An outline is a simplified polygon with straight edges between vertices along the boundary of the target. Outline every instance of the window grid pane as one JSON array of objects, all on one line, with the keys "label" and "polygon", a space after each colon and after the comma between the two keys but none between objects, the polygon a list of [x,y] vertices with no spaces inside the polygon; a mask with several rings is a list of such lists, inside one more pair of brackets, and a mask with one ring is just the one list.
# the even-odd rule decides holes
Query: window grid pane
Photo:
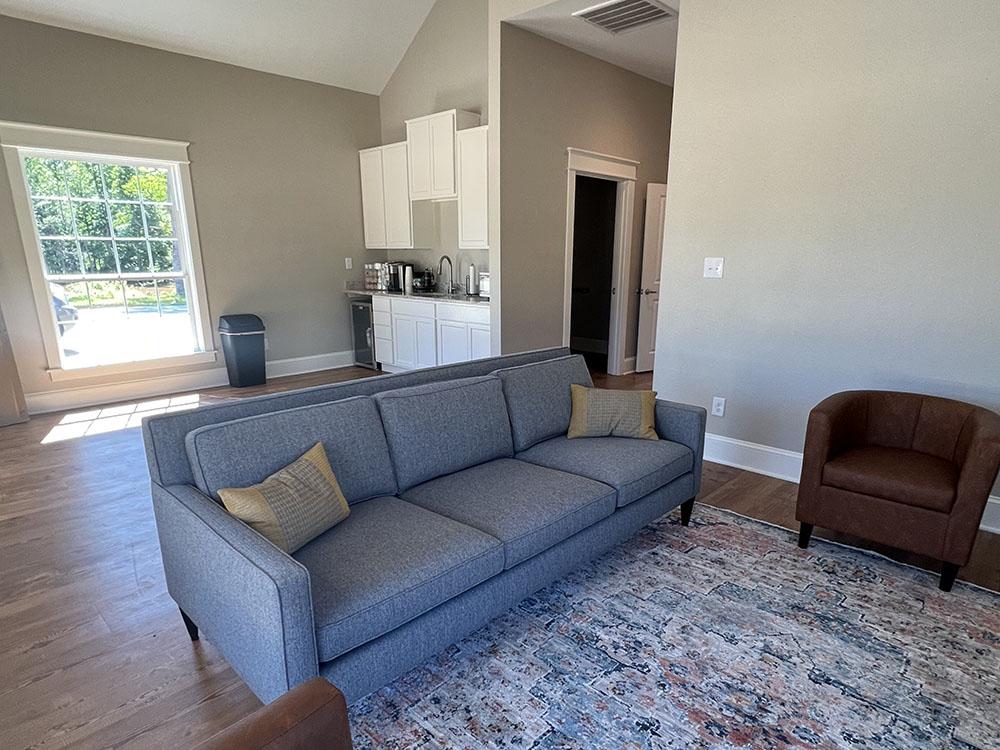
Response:
[{"label": "window grid pane", "polygon": [[43,264],[44,277],[49,284],[64,366],[84,366],[178,355],[199,350],[196,317],[188,302],[187,286],[192,283],[180,247],[174,178],[169,168],[139,164],[132,166],[96,160],[92,162],[43,156],[25,156],[23,163]]},{"label": "window grid pane", "polygon": [[[46,277],[53,281],[70,276],[91,279],[152,277],[164,273],[186,273],[177,243],[172,181],[166,168],[95,163],[28,156],[26,160],[26,176],[35,212],[36,226],[42,246]],[[75,260],[68,255],[70,244],[75,245]]]}]

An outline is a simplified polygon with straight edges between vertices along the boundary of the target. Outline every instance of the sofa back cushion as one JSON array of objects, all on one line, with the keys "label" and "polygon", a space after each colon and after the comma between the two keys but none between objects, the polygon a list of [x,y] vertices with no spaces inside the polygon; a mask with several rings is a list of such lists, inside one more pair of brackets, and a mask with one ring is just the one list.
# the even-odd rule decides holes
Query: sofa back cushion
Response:
[{"label": "sofa back cushion", "polygon": [[449,381],[383,392],[373,396],[380,410],[400,493],[431,479],[495,459],[513,456],[513,450],[510,426],[500,381],[491,376]]},{"label": "sofa back cushion", "polygon": [[510,418],[515,452],[523,451],[544,440],[567,433],[572,412],[571,385],[594,386],[583,356],[572,355],[546,361],[496,370],[494,374],[500,379]]},{"label": "sofa back cushion", "polygon": [[519,353],[398,373],[351,380],[337,383],[237,399],[224,403],[148,417],[142,420],[142,432],[148,467],[153,481],[164,486],[195,483],[185,444],[187,434],[200,427],[273,412],[342,400],[358,396],[369,396],[382,391],[465,377],[484,376],[498,368],[547,359],[568,354],[568,349],[558,348]]},{"label": "sofa back cushion", "polygon": [[196,484],[200,490],[218,499],[218,489],[247,487],[258,483],[299,457],[318,442],[322,443],[337,481],[349,503],[355,503],[375,496],[395,494],[397,488],[384,432],[377,408],[371,397],[362,397],[275,412],[206,426],[190,432],[186,438],[186,446]]}]

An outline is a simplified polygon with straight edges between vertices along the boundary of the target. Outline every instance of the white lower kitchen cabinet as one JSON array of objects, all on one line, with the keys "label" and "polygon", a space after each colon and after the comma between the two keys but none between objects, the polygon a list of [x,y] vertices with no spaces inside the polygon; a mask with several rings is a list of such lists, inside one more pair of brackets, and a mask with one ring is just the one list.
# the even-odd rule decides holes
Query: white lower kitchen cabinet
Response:
[{"label": "white lower kitchen cabinet", "polygon": [[391,312],[394,353],[394,367],[401,369],[415,369],[437,365],[437,351],[435,317],[435,306],[433,302],[409,298],[391,299]]},{"label": "white lower kitchen cabinet", "polygon": [[489,317],[489,306],[438,303],[436,312],[438,339],[438,364],[447,364],[485,358],[491,356]]},{"label": "white lower kitchen cabinet", "polygon": [[395,361],[394,352],[390,300],[386,297],[374,295],[372,299],[373,305],[373,316],[375,359],[385,367],[392,367]]},{"label": "white lower kitchen cabinet", "polygon": [[436,366],[437,362],[437,355],[435,323],[433,319],[413,317],[406,315],[393,315],[394,366],[403,369],[415,369]]},{"label": "white lower kitchen cabinet", "polygon": [[470,359],[482,359],[490,357],[492,353],[491,346],[491,335],[489,325],[475,324],[469,324],[470,350]]},{"label": "white lower kitchen cabinet", "polygon": [[390,298],[377,296],[373,297],[376,358],[386,371],[394,372],[462,362],[491,356],[491,343],[488,305],[472,305],[464,303],[437,302],[409,297]]},{"label": "white lower kitchen cabinet", "polygon": [[471,359],[471,346],[468,323],[443,320],[437,320],[438,363],[443,364],[449,364],[467,361]]}]

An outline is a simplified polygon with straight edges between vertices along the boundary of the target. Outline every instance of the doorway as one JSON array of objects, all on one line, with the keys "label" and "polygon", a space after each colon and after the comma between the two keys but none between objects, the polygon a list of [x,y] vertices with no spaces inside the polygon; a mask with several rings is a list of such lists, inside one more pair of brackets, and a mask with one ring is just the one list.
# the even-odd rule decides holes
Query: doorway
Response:
[{"label": "doorway", "polygon": [[563,345],[585,356],[592,370],[616,375],[625,374],[625,349],[628,288],[635,181],[638,162],[574,148],[568,148],[567,205],[563,322]]},{"label": "doorway", "polygon": [[617,194],[617,184],[611,180],[577,174],[575,190],[575,213],[573,231],[573,271],[571,295],[570,347],[573,352],[583,354],[592,371],[607,372],[612,302],[612,282]]}]

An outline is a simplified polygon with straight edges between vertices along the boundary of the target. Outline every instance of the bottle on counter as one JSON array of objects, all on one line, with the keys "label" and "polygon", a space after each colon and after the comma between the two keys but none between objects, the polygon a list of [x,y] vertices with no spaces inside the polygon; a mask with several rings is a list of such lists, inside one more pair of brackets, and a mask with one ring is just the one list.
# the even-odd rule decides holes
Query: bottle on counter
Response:
[{"label": "bottle on counter", "polygon": [[474,263],[469,263],[469,272],[466,278],[466,292],[468,296],[475,296],[479,294],[479,276],[476,267]]}]

